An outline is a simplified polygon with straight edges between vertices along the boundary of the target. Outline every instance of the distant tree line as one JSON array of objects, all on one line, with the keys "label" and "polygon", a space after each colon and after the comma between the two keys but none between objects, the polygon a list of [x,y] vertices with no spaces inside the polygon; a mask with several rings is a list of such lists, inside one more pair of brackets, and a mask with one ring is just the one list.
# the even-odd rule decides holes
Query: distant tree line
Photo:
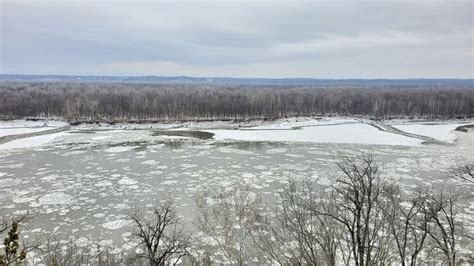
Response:
[{"label": "distant tree line", "polygon": [[1,82],[0,87],[0,117],[5,118],[32,117],[61,117],[73,122],[101,121],[106,122],[126,121],[130,122],[180,120],[214,120],[271,119],[294,116],[331,115],[341,115],[350,116],[357,115],[383,119],[397,117],[450,118],[457,117],[474,117],[474,88],[460,88],[390,87],[372,87],[368,88],[335,86],[331,87],[285,86],[226,86],[186,84],[134,84],[41,82],[43,83],[9,82]]}]

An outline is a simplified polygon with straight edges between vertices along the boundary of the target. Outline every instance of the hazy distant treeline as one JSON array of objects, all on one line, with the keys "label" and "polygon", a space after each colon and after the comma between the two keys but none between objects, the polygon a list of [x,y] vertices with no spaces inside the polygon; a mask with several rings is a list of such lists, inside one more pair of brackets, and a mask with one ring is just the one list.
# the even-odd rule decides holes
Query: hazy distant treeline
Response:
[{"label": "hazy distant treeline", "polygon": [[402,117],[440,117],[444,118],[474,116],[474,90],[470,88],[439,88],[432,89],[387,87],[373,88],[310,87],[260,86],[218,86],[175,84],[154,84],[66,83],[34,83],[2,82],[0,86],[0,116],[4,118],[31,117],[63,117],[71,121],[150,121],[155,120],[230,119],[275,118],[293,116],[332,115],[362,115],[377,118]]}]

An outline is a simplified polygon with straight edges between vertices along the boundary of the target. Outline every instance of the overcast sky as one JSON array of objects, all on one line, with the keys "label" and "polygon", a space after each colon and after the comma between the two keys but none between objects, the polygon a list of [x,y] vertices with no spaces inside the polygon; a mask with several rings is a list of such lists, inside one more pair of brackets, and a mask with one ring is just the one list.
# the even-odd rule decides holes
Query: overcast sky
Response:
[{"label": "overcast sky", "polygon": [[473,1],[380,1],[309,1],[305,2],[261,1],[213,1],[207,2],[159,1],[48,1],[0,0],[1,34],[1,73],[39,74],[124,75],[163,75],[254,77],[368,78],[474,78],[474,50]]}]

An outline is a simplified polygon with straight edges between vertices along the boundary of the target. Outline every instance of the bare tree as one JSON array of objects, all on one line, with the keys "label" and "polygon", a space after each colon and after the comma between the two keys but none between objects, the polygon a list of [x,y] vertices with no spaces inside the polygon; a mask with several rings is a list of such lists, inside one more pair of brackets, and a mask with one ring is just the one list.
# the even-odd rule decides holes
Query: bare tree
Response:
[{"label": "bare tree", "polygon": [[[349,265],[351,260],[351,254],[347,247],[348,242],[345,238],[347,235],[347,231],[344,226],[333,219],[334,216],[339,216],[339,207],[337,204],[338,194],[331,188],[321,187],[320,185],[316,188],[312,189],[317,191],[316,193],[316,198],[312,199],[307,207],[317,219],[317,234],[319,239],[318,242],[323,252],[323,257],[325,262],[324,265],[341,265],[339,264]],[[329,214],[331,215],[323,215],[320,213]]]},{"label": "bare tree", "polygon": [[448,265],[451,266],[457,265],[458,259],[458,254],[463,237],[472,237],[465,234],[463,225],[458,214],[459,208],[458,204],[459,194],[440,192],[436,194],[429,194],[422,203],[423,210],[429,218],[429,228],[427,231],[431,239],[434,243],[434,247],[442,253],[444,262]]},{"label": "bare tree", "polygon": [[139,246],[143,252],[135,256],[132,260],[143,259],[147,260],[150,265],[158,266],[164,265],[173,261],[175,263],[179,262],[182,257],[187,255],[190,237],[189,233],[185,232],[181,224],[171,198],[154,207],[149,213],[145,213],[141,210],[136,210],[129,216],[132,222],[134,227],[133,237],[138,241]]},{"label": "bare tree", "polygon": [[465,159],[461,159],[462,162],[454,169],[454,176],[459,179],[470,182],[474,183],[474,162],[470,162]]},{"label": "bare tree", "polygon": [[30,218],[31,218],[31,214],[27,213],[25,214],[11,218],[3,217],[5,216],[0,216],[0,235],[7,231],[8,230],[12,227],[13,223],[15,223],[19,224],[24,222]]},{"label": "bare tree", "polygon": [[346,231],[346,240],[350,248],[353,263],[358,266],[389,263],[394,259],[393,254],[393,243],[392,239],[386,218],[383,212],[384,207],[382,203],[383,193],[386,184],[381,181],[379,169],[376,164],[372,155],[365,154],[359,158],[344,157],[342,161],[336,164],[343,173],[336,181],[334,188],[336,196],[335,206],[338,208],[336,214],[320,211],[321,214],[330,216],[344,227]]},{"label": "bare tree", "polygon": [[267,216],[254,231],[255,243],[270,258],[281,265],[294,264],[323,265],[337,265],[338,252],[341,252],[342,228],[336,223],[329,216],[320,214],[322,208],[329,213],[333,213],[335,210],[332,205],[333,201],[332,194],[316,184],[310,181],[298,182],[291,180],[280,194],[280,200],[278,205],[271,214]]},{"label": "bare tree", "polygon": [[[431,191],[419,189],[409,195],[402,193],[397,186],[381,180],[379,169],[372,155],[364,155],[358,158],[343,158],[338,164],[342,172],[333,186],[326,188],[313,182],[290,182],[280,195],[281,200],[271,216],[266,215],[255,231],[256,245],[266,253],[273,261],[283,265],[288,264],[335,265],[341,264],[352,265],[388,264],[398,262],[403,265],[417,265],[421,262],[426,262],[427,244],[433,238],[450,240],[449,236],[440,237],[452,231],[443,228],[452,224],[459,230],[459,222],[451,215],[429,206],[440,200],[433,201]],[[451,258],[452,245],[459,245],[459,238],[455,242],[449,241],[437,250],[445,250]],[[451,206],[455,201],[446,201],[445,206]],[[448,221],[435,222],[439,219]]]},{"label": "bare tree", "polygon": [[398,187],[393,186],[387,186],[384,193],[386,200],[385,208],[383,210],[391,232],[396,244],[395,246],[398,253],[399,259],[401,265],[418,265],[418,259],[422,250],[424,249],[427,238],[429,235],[429,223],[431,219],[429,215],[423,210],[424,201],[428,198],[428,193],[420,188],[410,196],[406,196],[400,192]]},{"label": "bare tree", "polygon": [[114,254],[110,253],[110,246],[102,245],[99,243],[82,244],[78,246],[76,237],[69,237],[69,239],[62,239],[61,236],[54,236],[48,235],[43,238],[42,243],[37,250],[39,251],[37,258],[47,265],[55,266],[60,265],[99,265],[104,266],[121,265],[125,265],[124,255],[120,254]]},{"label": "bare tree", "polygon": [[258,258],[253,243],[251,233],[253,229],[262,219],[260,212],[262,209],[262,199],[247,186],[239,187],[235,185],[228,188],[218,188],[216,192],[207,191],[200,194],[196,197],[197,212],[196,215],[196,224],[199,230],[203,232],[204,243],[203,244],[205,249],[212,249],[214,256],[214,260],[221,260],[221,263],[229,263],[241,265],[247,264],[254,259]]}]

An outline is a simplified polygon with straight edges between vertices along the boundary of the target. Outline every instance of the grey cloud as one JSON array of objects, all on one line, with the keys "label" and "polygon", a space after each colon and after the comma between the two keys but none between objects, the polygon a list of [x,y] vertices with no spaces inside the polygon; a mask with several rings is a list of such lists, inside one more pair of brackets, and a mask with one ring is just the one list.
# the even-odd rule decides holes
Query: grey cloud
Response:
[{"label": "grey cloud", "polygon": [[[248,66],[262,69],[254,70],[255,74],[267,76],[286,76],[290,75],[318,77],[380,77],[389,73],[379,69],[390,68],[393,77],[408,75],[412,77],[472,77],[473,47],[472,1],[376,1],[264,2],[168,2],[102,1],[98,2],[26,1],[8,1],[2,2],[1,15],[1,73],[39,73],[47,71],[75,74],[140,74],[141,70],[147,74],[204,75],[214,75],[225,70],[225,74],[233,76],[249,75]],[[400,59],[416,61],[409,64],[400,63]],[[431,64],[437,62],[441,65],[435,67]]]}]

